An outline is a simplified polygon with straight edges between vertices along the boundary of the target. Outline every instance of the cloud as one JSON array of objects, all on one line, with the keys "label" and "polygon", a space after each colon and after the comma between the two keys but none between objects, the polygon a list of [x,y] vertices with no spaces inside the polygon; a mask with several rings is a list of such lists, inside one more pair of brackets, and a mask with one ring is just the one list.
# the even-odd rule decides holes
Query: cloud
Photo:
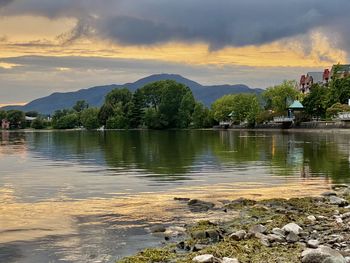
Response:
[{"label": "cloud", "polygon": [[65,35],[67,41],[73,41],[79,37],[94,36],[129,45],[150,45],[172,41],[191,42],[205,42],[213,49],[218,49],[228,46],[260,45],[290,37],[306,34],[316,28],[326,28],[329,34],[338,33],[336,42],[340,46],[348,49],[350,40],[348,36],[350,32],[348,10],[350,10],[350,0],[335,0],[331,3],[327,0],[235,0],[140,0],[106,0],[102,2],[91,0],[62,0],[58,1],[42,0],[27,0],[25,1],[14,1],[5,7],[2,13],[6,15],[21,15],[26,14],[46,16],[50,18],[65,17],[74,17],[79,21],[73,31]]}]

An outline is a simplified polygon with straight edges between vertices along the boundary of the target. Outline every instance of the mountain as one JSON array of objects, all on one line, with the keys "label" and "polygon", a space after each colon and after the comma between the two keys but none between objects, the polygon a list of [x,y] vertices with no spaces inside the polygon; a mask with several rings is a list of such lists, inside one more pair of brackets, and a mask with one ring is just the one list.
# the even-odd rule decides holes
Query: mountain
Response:
[{"label": "mountain", "polygon": [[67,108],[71,108],[78,100],[84,100],[88,102],[90,106],[100,107],[104,101],[105,95],[115,88],[127,87],[130,91],[134,91],[139,88],[140,88],[149,83],[161,80],[168,80],[166,79],[174,80],[187,86],[191,89],[196,99],[202,102],[207,106],[209,106],[217,99],[227,94],[248,93],[261,93],[262,89],[252,89],[245,85],[240,84],[236,85],[224,85],[204,86],[194,81],[175,74],[158,74],[156,75],[152,75],[141,79],[133,83],[128,83],[121,85],[114,85],[99,86],[86,89],[82,89],[74,92],[58,93],[54,93],[46,97],[44,97],[34,100],[23,106],[18,106],[16,105],[3,107],[4,110],[16,109],[24,111],[37,111],[44,114],[52,114],[55,110]]}]

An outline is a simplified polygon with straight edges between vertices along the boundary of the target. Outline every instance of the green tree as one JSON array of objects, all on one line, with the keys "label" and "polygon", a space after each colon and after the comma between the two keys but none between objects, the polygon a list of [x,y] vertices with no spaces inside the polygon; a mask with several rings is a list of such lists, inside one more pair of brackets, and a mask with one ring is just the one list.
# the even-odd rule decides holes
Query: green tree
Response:
[{"label": "green tree", "polygon": [[332,118],[336,117],[337,114],[341,112],[350,112],[350,106],[346,104],[336,103],[326,110],[326,114],[328,118]]},{"label": "green tree", "polygon": [[329,99],[328,106],[330,106],[336,103],[347,104],[348,104],[348,100],[350,99],[350,77],[345,77],[347,78],[337,78],[333,80],[330,84],[330,94]]},{"label": "green tree", "polygon": [[212,105],[212,110],[214,119],[219,122],[221,121],[225,121],[231,118],[228,116],[231,114],[233,110],[233,106],[235,103],[235,95],[231,94],[228,95],[225,95],[222,97],[216,100]]},{"label": "green tree", "polygon": [[189,91],[185,93],[185,94],[182,98],[180,105],[178,116],[178,121],[177,126],[180,128],[188,128],[192,121],[192,115],[194,110],[195,104],[195,100],[191,91]]},{"label": "green tree", "polygon": [[84,100],[78,100],[74,106],[73,105],[73,110],[74,110],[79,113],[83,111],[84,110],[89,108],[89,104]]},{"label": "green tree", "polygon": [[299,93],[296,89],[296,82],[294,81],[285,81],[281,84],[273,87],[268,88],[262,95],[266,103],[265,108],[268,109],[281,113],[287,110],[288,106],[298,97]]},{"label": "green tree", "polygon": [[81,112],[80,119],[81,122],[84,127],[89,130],[99,128],[99,122],[98,117],[99,109],[95,108],[87,108]]},{"label": "green tree", "polygon": [[39,116],[40,117],[38,117],[32,121],[31,126],[31,128],[36,129],[43,129],[47,127],[47,124],[44,119]]},{"label": "green tree", "polygon": [[0,121],[2,121],[2,120],[7,118],[7,112],[3,110],[0,110]]},{"label": "green tree", "polygon": [[314,116],[324,118],[326,117],[326,114],[327,106],[330,94],[329,95],[330,91],[328,88],[316,84],[312,86],[311,91],[303,100],[303,105],[305,110],[306,111],[304,112],[310,116]]},{"label": "green tree", "polygon": [[79,119],[77,113],[71,113],[62,117],[58,120],[56,128],[61,129],[72,129],[78,126],[79,124]]},{"label": "green tree", "polygon": [[98,115],[98,118],[101,125],[107,125],[107,120],[118,116],[117,120],[118,119],[124,119],[123,123],[129,122],[128,118],[131,106],[132,94],[128,89],[124,88],[122,89],[115,89],[108,93],[105,99],[104,105],[102,106]]},{"label": "green tree", "polygon": [[144,115],[145,104],[145,100],[143,92],[139,89],[134,92],[131,103],[129,115],[130,123],[130,127],[133,128],[137,128],[141,126],[143,121]]},{"label": "green tree", "polygon": [[7,118],[10,123],[11,127],[12,128],[17,129],[24,128],[25,126],[25,116],[24,112],[17,110],[11,110],[7,111]]},{"label": "green tree", "polygon": [[196,102],[192,116],[192,127],[195,128],[208,128],[213,126],[214,124],[214,119],[212,118],[210,110],[203,105],[202,103]]}]

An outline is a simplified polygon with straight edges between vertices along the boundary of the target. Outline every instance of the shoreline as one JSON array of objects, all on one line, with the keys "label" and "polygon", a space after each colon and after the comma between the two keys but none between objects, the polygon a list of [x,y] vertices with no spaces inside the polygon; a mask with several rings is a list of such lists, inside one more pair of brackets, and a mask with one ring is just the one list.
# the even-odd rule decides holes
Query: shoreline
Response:
[{"label": "shoreline", "polygon": [[320,195],[286,199],[280,198],[257,200],[242,198],[230,201],[225,201],[223,207],[217,208],[214,203],[197,199],[173,198],[178,202],[185,203],[192,213],[204,212],[217,213],[233,213],[237,215],[225,221],[216,221],[203,220],[194,224],[189,223],[181,227],[171,226],[167,228],[161,225],[155,227],[150,231],[157,235],[164,235],[164,247],[146,249],[132,256],[121,259],[117,263],[150,263],[154,262],[185,263],[193,262],[230,263],[287,262],[322,263],[350,262],[350,207],[350,187],[346,185],[333,185],[331,191],[324,192]]}]

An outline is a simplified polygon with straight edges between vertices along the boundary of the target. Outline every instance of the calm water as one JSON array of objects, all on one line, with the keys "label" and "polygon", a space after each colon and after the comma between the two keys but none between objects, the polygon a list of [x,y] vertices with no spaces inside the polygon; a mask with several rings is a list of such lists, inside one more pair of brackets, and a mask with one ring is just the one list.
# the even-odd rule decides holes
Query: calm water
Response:
[{"label": "calm water", "polygon": [[350,133],[315,132],[309,133],[296,132],[200,131],[134,131],[74,132],[0,132],[0,262],[113,262],[120,257],[133,253],[144,247],[158,245],[162,242],[162,238],[150,234],[146,228],[156,223],[179,224],[189,220],[197,220],[209,215],[190,213],[185,204],[173,200],[174,197],[195,197],[213,201],[220,205],[220,200],[227,200],[243,196],[253,198],[264,198],[278,196],[288,197],[319,193],[334,183],[348,183],[350,179]]}]

